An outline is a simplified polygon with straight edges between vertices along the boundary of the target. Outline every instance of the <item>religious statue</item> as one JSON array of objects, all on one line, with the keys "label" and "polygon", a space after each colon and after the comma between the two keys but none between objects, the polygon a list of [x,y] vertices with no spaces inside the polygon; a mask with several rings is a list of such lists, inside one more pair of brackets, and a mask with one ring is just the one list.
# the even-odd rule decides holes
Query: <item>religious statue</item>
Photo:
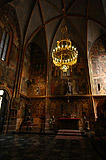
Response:
[{"label": "religious statue", "polygon": [[68,82],[68,93],[71,94],[72,92],[71,82]]},{"label": "religious statue", "polygon": [[68,83],[67,90],[67,94],[72,94],[72,89],[71,84],[73,83],[69,82]]}]

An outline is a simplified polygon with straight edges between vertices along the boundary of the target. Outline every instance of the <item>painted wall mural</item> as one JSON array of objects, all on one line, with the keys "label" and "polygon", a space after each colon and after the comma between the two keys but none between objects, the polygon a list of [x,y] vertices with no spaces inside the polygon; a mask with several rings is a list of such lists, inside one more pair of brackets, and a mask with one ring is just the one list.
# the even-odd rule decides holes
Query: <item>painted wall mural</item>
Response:
[{"label": "painted wall mural", "polygon": [[10,31],[11,29],[12,35],[12,41],[11,43],[9,57],[8,64],[0,59],[0,84],[5,84],[11,91],[12,92],[14,84],[16,70],[18,57],[19,51],[20,36],[19,36],[20,34],[18,26],[19,26],[15,15],[16,15],[16,14],[13,8],[8,5],[5,6],[1,9],[0,10],[0,39],[1,40],[2,35],[2,31],[6,28],[4,27],[9,27]]},{"label": "painted wall mural", "polygon": [[[72,73],[70,68],[67,73],[63,73],[57,66],[56,68],[52,62],[51,61],[52,65],[51,74],[52,75],[51,82],[51,94],[54,95],[58,95],[73,94],[73,95],[78,94],[86,94],[88,93],[88,89],[87,74],[87,70],[86,65],[84,61],[84,57],[83,56],[79,54],[78,61],[77,65],[73,67],[72,71]],[[70,91],[68,91],[69,89],[70,87]]]},{"label": "painted wall mural", "polygon": [[25,55],[23,68],[21,81],[21,85],[20,90],[22,94],[27,95],[30,97],[33,97],[39,95],[45,95],[46,87],[45,89],[46,83],[46,63],[45,56],[41,49],[36,45],[34,43],[30,43],[30,44]]},{"label": "painted wall mural", "polygon": [[30,104],[32,105],[31,109],[32,117],[35,118],[40,118],[45,116],[45,99],[41,99],[37,100],[35,99],[31,99],[31,103]]},{"label": "painted wall mural", "polygon": [[35,98],[28,100],[29,99],[25,99],[22,97],[21,96],[20,107],[24,109],[20,111],[24,111],[23,112],[23,113],[21,112],[21,113],[23,116],[23,120],[22,131],[26,131],[28,129],[26,124],[28,123],[29,125],[29,123],[34,127],[31,127],[31,130],[36,131],[36,129],[44,129],[45,119],[45,99],[33,99]]},{"label": "painted wall mural", "polygon": [[[49,102],[48,107],[48,111],[50,118],[54,117],[56,122],[56,127],[58,127],[58,122],[59,118],[80,118],[80,121],[83,115],[83,112],[86,116],[88,122],[89,120],[90,127],[93,128],[94,126],[93,127],[94,119],[94,114],[92,104],[90,100],[91,99],[77,99],[67,98],[69,99],[64,98],[62,99],[50,99]],[[80,123],[80,128],[83,125],[81,121]]]},{"label": "painted wall mural", "polygon": [[90,53],[90,71],[91,69],[90,73],[92,86],[92,93],[95,94],[103,95],[106,94],[106,34],[102,36],[95,41],[91,48]]},{"label": "painted wall mural", "polygon": [[28,50],[27,50],[24,58],[24,62],[22,72],[21,79],[20,92],[21,93],[25,95],[27,95],[27,87],[29,78],[29,74],[30,62],[30,54]]}]

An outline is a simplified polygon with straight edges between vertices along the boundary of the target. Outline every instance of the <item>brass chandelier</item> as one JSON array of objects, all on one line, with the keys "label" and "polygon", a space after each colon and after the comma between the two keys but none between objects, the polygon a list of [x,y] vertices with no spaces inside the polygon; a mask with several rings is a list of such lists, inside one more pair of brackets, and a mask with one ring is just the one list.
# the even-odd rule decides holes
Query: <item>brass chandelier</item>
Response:
[{"label": "brass chandelier", "polygon": [[53,48],[52,57],[54,65],[60,67],[60,68],[63,72],[67,72],[67,71],[71,66],[71,70],[72,70],[72,66],[76,64],[77,62],[78,55],[78,51],[73,45],[72,47],[72,43],[68,37],[67,32],[68,34],[67,30],[67,26],[63,26],[61,30],[61,40],[57,41],[57,46],[54,50]]}]

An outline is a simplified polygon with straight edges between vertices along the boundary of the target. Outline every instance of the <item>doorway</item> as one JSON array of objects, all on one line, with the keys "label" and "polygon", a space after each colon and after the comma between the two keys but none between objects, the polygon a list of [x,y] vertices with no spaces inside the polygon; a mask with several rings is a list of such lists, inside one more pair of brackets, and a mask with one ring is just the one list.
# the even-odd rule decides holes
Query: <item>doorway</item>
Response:
[{"label": "doorway", "polygon": [[4,90],[0,90],[0,132],[2,132],[4,128],[4,126],[6,123],[7,116],[8,110],[9,94],[8,96],[8,93]]}]

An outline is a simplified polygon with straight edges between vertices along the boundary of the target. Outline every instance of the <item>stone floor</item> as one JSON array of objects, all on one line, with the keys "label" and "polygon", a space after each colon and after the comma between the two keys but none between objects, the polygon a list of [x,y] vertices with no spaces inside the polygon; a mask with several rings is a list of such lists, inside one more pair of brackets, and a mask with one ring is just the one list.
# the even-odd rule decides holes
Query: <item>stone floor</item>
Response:
[{"label": "stone floor", "polygon": [[71,133],[67,132],[60,131],[58,132],[59,134],[58,135],[40,134],[22,134],[6,135],[8,136],[1,135],[0,138],[0,160],[96,160],[101,160],[101,159],[97,151],[92,144],[88,137],[86,136],[81,135],[81,133],[75,132],[77,133],[69,132]]}]

